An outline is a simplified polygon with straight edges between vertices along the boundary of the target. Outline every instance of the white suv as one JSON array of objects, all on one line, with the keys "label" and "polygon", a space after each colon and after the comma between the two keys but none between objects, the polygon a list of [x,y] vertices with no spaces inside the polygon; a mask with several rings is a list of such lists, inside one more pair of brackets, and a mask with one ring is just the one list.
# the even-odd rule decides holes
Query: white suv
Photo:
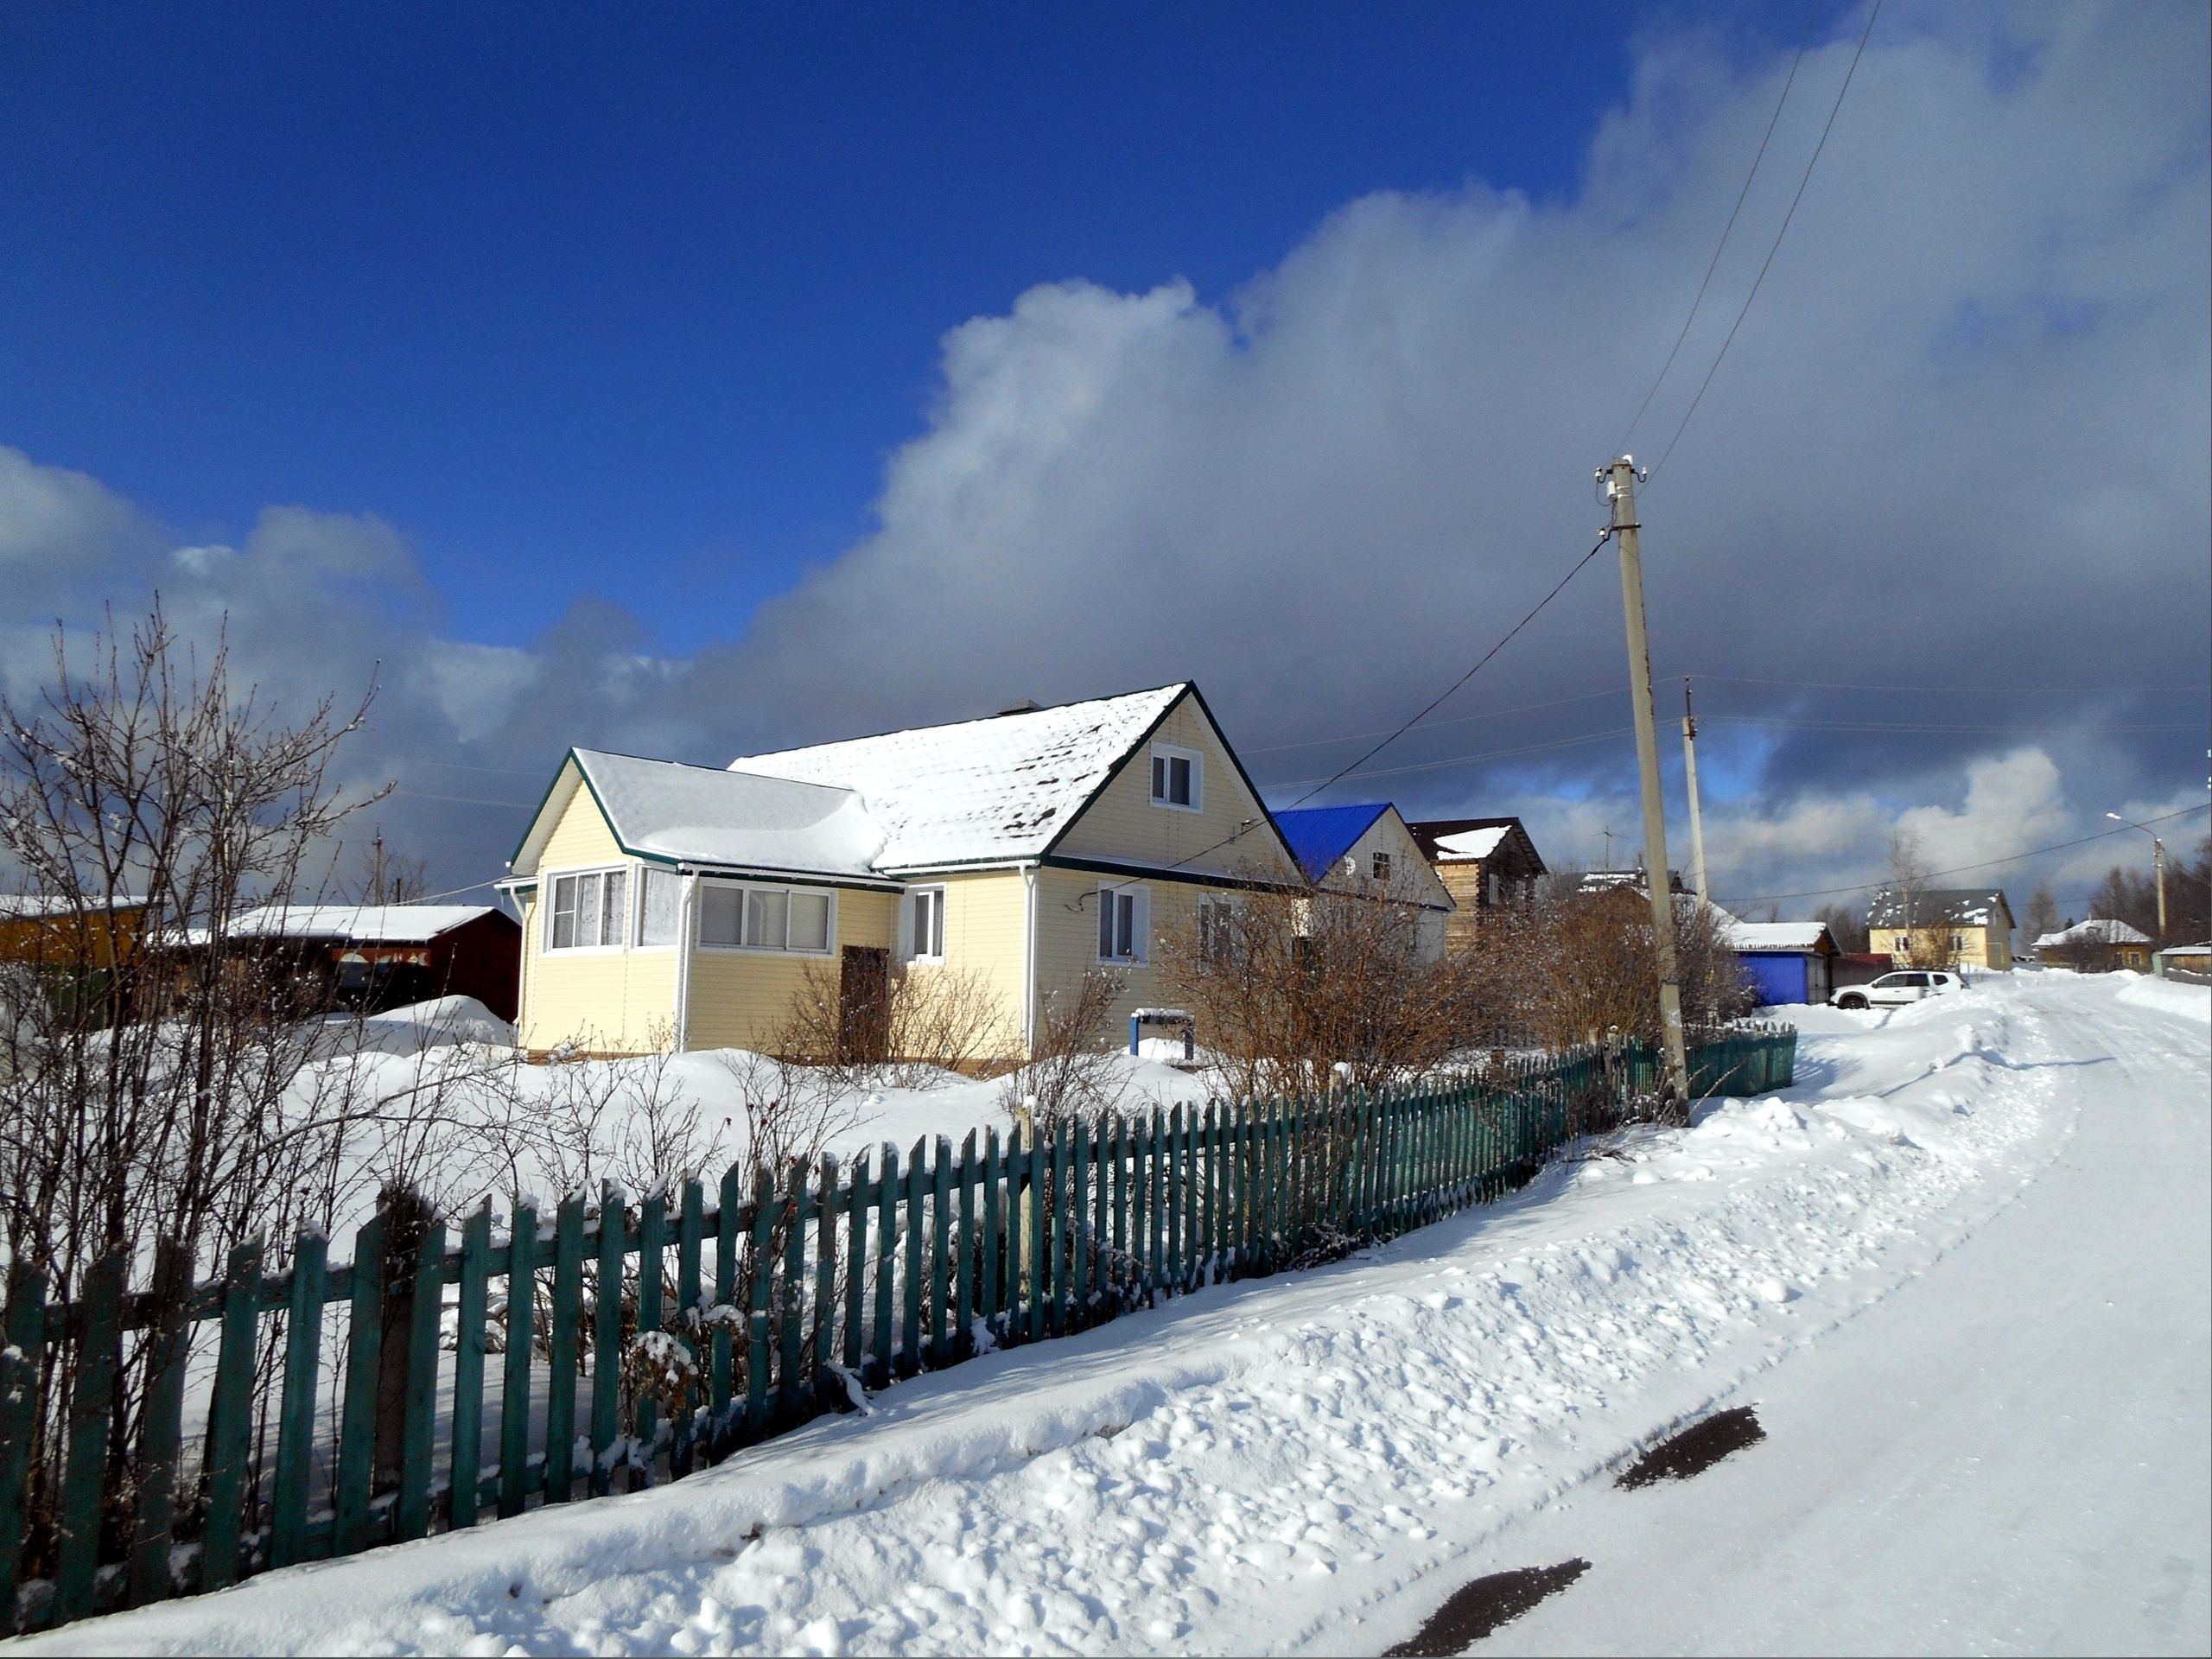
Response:
[{"label": "white suv", "polygon": [[1948,971],[1894,971],[1863,986],[1847,988],[1833,995],[1833,1005],[1844,1009],[1866,1009],[1869,1007],[1897,1006],[1914,1002],[1962,987],[1961,976]]}]

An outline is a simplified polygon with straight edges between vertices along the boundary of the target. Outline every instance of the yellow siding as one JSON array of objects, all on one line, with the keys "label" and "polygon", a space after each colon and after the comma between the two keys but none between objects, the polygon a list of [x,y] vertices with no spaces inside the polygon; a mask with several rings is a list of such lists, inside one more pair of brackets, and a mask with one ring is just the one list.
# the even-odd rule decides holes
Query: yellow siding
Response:
[{"label": "yellow siding", "polygon": [[[1973,927],[1953,930],[1963,942],[1953,959],[1961,965],[1981,967],[1998,971],[2010,971],[2012,963],[2009,938],[1991,928]],[[1909,938],[1909,931],[1878,928],[1869,930],[1869,953],[1891,955],[1902,964],[1908,952],[1903,941]]]},{"label": "yellow siding", "polygon": [[[1090,874],[1048,868],[1039,872],[1039,988],[1040,995],[1075,987],[1087,969],[1097,965],[1097,892],[1103,878]],[[1198,903],[1210,890],[1192,883],[1154,880],[1134,884],[1144,887],[1149,896],[1149,962],[1120,966],[1128,981],[1112,1014],[1116,1035],[1125,1041],[1127,1019],[1136,1007],[1167,1006],[1173,998],[1155,964],[1160,940],[1170,933],[1194,928]]]},{"label": "yellow siding", "polygon": [[[1264,824],[1265,812],[1248,789],[1194,698],[1185,696],[1170,713],[1151,740],[1203,754],[1202,810],[1195,812],[1155,805],[1150,798],[1150,743],[1137,750],[1054,849],[1056,854],[1169,866],[1190,861],[1187,868],[1295,881],[1299,872]],[[1261,820],[1263,827],[1239,836],[1241,820]]]},{"label": "yellow siding", "polygon": [[[672,1039],[675,1027],[677,952],[672,950],[544,952],[541,904],[535,899],[525,906],[520,1038],[525,1048],[541,1051],[569,1042],[593,1052],[639,1052]],[[542,899],[550,872],[627,862],[588,791],[577,786],[563,809],[539,861]],[[632,864],[629,887],[634,903],[638,866]]]},{"label": "yellow siding", "polygon": [[945,955],[942,968],[925,964],[910,970],[921,976],[942,971],[969,974],[982,982],[999,1007],[998,1055],[1012,1058],[1021,1052],[1027,925],[1027,880],[1020,870],[948,875],[942,883],[945,892]]},{"label": "yellow siding", "polygon": [[842,890],[836,894],[836,950],[826,956],[698,950],[692,956],[687,1046],[694,1050],[723,1047],[760,1048],[772,1042],[810,963],[836,988],[841,970],[841,950],[846,945],[891,948],[895,941],[897,898],[895,894]]}]

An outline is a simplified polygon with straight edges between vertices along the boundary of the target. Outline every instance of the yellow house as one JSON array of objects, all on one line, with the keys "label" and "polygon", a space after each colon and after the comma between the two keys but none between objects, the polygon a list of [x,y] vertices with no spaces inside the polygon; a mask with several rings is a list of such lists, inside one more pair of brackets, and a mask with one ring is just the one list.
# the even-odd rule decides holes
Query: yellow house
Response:
[{"label": "yellow house", "polygon": [[2012,966],[2011,939],[2016,924],[2003,891],[1997,889],[1927,889],[1909,896],[1885,888],[1872,900],[1868,915],[1869,953],[1890,955],[1899,966],[1914,963],[1916,938],[1923,944],[1917,956],[1923,964],[1936,962],[2009,972]]},{"label": "yellow house", "polygon": [[811,963],[849,1002],[881,985],[894,962],[909,972],[962,971],[981,984],[997,1008],[1002,1057],[1027,1054],[1043,998],[1103,963],[1127,974],[1120,1016],[1161,999],[1152,963],[1154,939],[1242,888],[1303,886],[1295,859],[1196,687],[1187,683],[1109,698],[740,759],[725,771],[578,749],[568,754],[517,849],[505,886],[524,916],[520,1039],[534,1051],[572,1041],[599,1052],[760,1046],[770,1041]]}]

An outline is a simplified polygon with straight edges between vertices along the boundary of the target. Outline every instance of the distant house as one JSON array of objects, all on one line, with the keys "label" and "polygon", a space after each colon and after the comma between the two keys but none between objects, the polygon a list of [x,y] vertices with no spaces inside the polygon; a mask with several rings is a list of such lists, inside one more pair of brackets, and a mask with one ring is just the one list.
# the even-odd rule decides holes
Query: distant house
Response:
[{"label": "distant house", "polygon": [[2212,943],[2196,943],[2171,946],[2152,955],[2153,971],[2163,977],[2171,973],[2202,976],[2212,976]]},{"label": "distant house", "polygon": [[2087,962],[2100,967],[2118,967],[2140,971],[2151,970],[2152,940],[2146,935],[2121,919],[2093,918],[2067,928],[2040,936],[2035,943],[2036,954],[2047,960]]},{"label": "distant house", "polygon": [[1889,956],[1894,964],[1908,963],[1913,957],[1915,938],[1932,931],[1947,937],[1942,940],[1944,960],[1955,964],[2009,972],[2013,962],[2010,939],[2016,925],[2002,889],[1924,889],[1909,897],[1890,888],[1875,896],[1868,913],[1869,953]]},{"label": "distant house", "polygon": [[1508,900],[1548,871],[1520,819],[1510,817],[1422,821],[1406,827],[1456,904],[1456,911],[1447,922],[1447,942],[1452,950],[1466,948],[1479,936],[1482,913]]},{"label": "distant house", "polygon": [[535,1052],[581,1038],[602,1052],[760,1046],[774,1041],[795,994],[810,983],[826,987],[858,1047],[893,975],[960,975],[992,1008],[995,1058],[1027,1058],[1047,1000],[1098,967],[1122,976],[1114,1020],[1160,1001],[1154,946],[1165,929],[1200,931],[1206,910],[1254,889],[1305,891],[1298,863],[1195,685],[1185,683],[1117,696],[741,758],[725,770],[578,749],[565,757],[517,848],[505,884],[524,916],[521,1041]]},{"label": "distant house", "polygon": [[270,906],[242,913],[227,928],[230,939],[300,950],[304,969],[320,976],[342,1006],[373,1010],[404,1006],[446,995],[473,996],[499,1018],[511,1021],[516,1017],[520,962],[520,928],[513,918],[493,906]]},{"label": "distant house", "polygon": [[1275,813],[1275,821],[1307,880],[1316,888],[1366,895],[1389,895],[1419,906],[1421,912],[1417,934],[1423,954],[1432,959],[1446,953],[1450,919],[1458,909],[1453,895],[1423,853],[1407,823],[1390,803],[1371,803],[1358,805],[1291,810]]},{"label": "distant house", "polygon": [[142,936],[148,901],[143,897],[123,895],[77,900],[50,895],[0,895],[0,963],[95,965],[130,955]]},{"label": "distant house", "polygon": [[1826,925],[1818,922],[1737,923],[1728,931],[1746,981],[1756,989],[1763,1004],[1815,1004],[1826,1002],[1834,988],[1834,969],[1840,952]]}]

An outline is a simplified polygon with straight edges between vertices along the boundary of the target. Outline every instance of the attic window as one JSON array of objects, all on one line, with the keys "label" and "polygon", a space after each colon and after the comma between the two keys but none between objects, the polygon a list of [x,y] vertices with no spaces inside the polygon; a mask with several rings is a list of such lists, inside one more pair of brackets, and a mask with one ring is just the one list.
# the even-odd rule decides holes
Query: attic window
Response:
[{"label": "attic window", "polygon": [[1195,751],[1156,745],[1151,753],[1151,800],[1155,805],[1193,811],[1203,810],[1203,756]]},{"label": "attic window", "polygon": [[1392,865],[1391,855],[1386,852],[1376,851],[1370,855],[1370,877],[1376,883],[1386,883],[1391,879]]}]

